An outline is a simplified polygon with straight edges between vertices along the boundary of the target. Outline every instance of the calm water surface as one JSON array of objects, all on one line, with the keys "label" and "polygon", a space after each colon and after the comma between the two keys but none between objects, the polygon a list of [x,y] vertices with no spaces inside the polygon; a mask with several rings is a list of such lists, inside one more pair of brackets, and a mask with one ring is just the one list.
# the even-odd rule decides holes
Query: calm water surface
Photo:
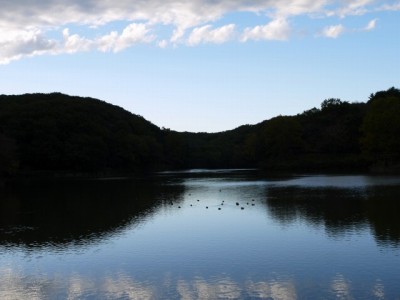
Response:
[{"label": "calm water surface", "polygon": [[20,183],[0,191],[0,299],[400,299],[400,177],[391,176],[319,175],[257,176],[254,171],[193,170],[179,173],[162,173],[150,178],[101,180],[35,181]]}]

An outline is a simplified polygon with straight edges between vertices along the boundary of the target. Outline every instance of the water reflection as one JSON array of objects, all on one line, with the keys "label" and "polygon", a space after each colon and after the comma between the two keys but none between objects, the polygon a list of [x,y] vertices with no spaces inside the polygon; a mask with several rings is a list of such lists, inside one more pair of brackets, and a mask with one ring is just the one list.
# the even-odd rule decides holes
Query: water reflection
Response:
[{"label": "water reflection", "polygon": [[308,222],[312,225],[319,226],[323,225],[329,234],[333,236],[340,235],[347,231],[355,231],[364,229],[368,225],[367,223],[364,208],[363,210],[364,195],[352,190],[334,189],[330,188],[320,189],[310,189],[290,187],[291,188],[273,188],[268,190],[267,207],[271,217],[282,223],[291,223],[296,221],[302,219]]},{"label": "water reflection", "polygon": [[165,299],[168,293],[171,299],[249,299],[272,299],[281,300],[297,299],[296,284],[291,280],[254,281],[249,279],[244,282],[238,282],[228,277],[217,277],[209,279],[198,277],[190,279],[183,279],[173,278],[173,283],[167,274],[160,280],[164,282],[159,286],[135,280],[132,276],[122,273],[113,276],[109,275],[101,278],[88,278],[74,273],[68,278],[57,275],[53,278],[44,278],[23,277],[13,274],[5,274],[0,272],[0,299],[7,299],[79,299],[83,298],[104,299]]},{"label": "water reflection", "polygon": [[283,176],[283,180],[277,180],[272,179],[271,185],[276,186],[292,187],[315,188],[322,188],[357,189],[363,189],[376,186],[400,186],[400,176],[388,176],[346,175],[300,175],[298,176],[291,176],[287,177]]},{"label": "water reflection", "polygon": [[65,247],[68,243],[74,246],[100,240],[108,235],[116,234],[120,230],[133,223],[139,225],[147,216],[152,214],[156,211],[158,206],[170,204],[172,198],[175,202],[181,201],[182,187],[161,184],[150,178],[144,180],[100,180],[48,181],[24,182],[6,190],[1,191],[0,198],[0,243],[9,247],[16,245],[25,245],[29,247]]},{"label": "water reflection", "polygon": [[281,300],[298,299],[295,283],[291,278],[287,280],[272,280],[268,282],[255,282],[250,280],[246,283],[246,287],[247,293],[251,298],[264,299],[283,299]]},{"label": "water reflection", "polygon": [[222,202],[227,196],[233,201],[240,201],[244,206],[253,204],[250,198],[257,197],[261,205],[265,205],[268,215],[281,224],[291,224],[301,219],[313,226],[323,226],[330,237],[338,237],[370,228],[378,243],[383,246],[399,247],[400,243],[400,223],[397,218],[400,208],[400,188],[396,184],[400,183],[399,177],[343,176],[314,176],[259,178],[252,173],[236,172],[228,175],[221,171],[215,172],[203,172],[163,173],[161,177],[138,180],[89,180],[38,182],[21,184],[0,194],[0,246],[25,245],[29,247],[77,245],[100,240],[107,235],[114,234],[133,224],[137,225],[163,207],[177,208],[188,196],[188,191],[198,191],[201,197],[210,197],[209,190],[231,191],[217,198]]},{"label": "water reflection", "polygon": [[283,187],[269,188],[266,202],[268,211],[271,217],[283,224],[289,224],[302,219],[314,226],[324,226],[329,236],[336,237],[344,236],[348,233],[357,232],[370,227],[374,236],[379,244],[383,245],[400,246],[400,224],[399,220],[400,204],[400,189],[396,186],[376,186],[362,189],[323,188]]},{"label": "water reflection", "polygon": [[0,299],[7,299],[147,299],[183,299],[187,300],[204,299],[266,299],[283,300],[306,299],[391,299],[396,294],[386,294],[384,285],[380,280],[364,285],[362,290],[355,288],[350,279],[341,274],[337,274],[325,281],[318,282],[317,289],[310,289],[310,284],[299,278],[285,278],[258,280],[249,279],[242,281],[237,281],[229,277],[220,276],[211,278],[196,277],[184,279],[172,278],[167,274],[163,274],[158,285],[144,281],[139,281],[133,276],[125,273],[121,273],[94,278],[85,277],[79,274],[72,274],[67,278],[58,274],[51,278],[47,277],[22,277],[12,273],[5,274],[4,269],[0,274]]},{"label": "water reflection", "polygon": [[373,234],[377,241],[381,246],[400,247],[400,221],[399,217],[400,211],[400,189],[397,187],[381,187],[370,191],[368,195],[368,201],[364,202],[367,219],[373,231]]},{"label": "water reflection", "polygon": [[333,292],[337,299],[352,299],[351,293],[350,288],[351,290],[351,286],[350,284],[342,274],[338,274],[332,281],[331,284],[331,288]]},{"label": "water reflection", "polygon": [[216,299],[220,298],[229,299],[238,299],[241,295],[241,291],[238,285],[233,281],[229,278],[225,278],[217,280],[213,282],[208,282],[201,278],[197,278],[190,282],[186,280],[179,280],[177,283],[177,290],[182,300],[183,299]]},{"label": "water reflection", "polygon": [[259,177],[253,173],[190,172],[181,174],[162,173],[158,176],[144,179],[64,181],[26,183],[0,193],[0,299],[98,299],[301,299],[387,299],[399,297],[398,270],[400,243],[399,201],[400,193],[398,178],[392,177],[387,182],[380,177],[356,176],[334,176],[329,184],[329,176],[301,176]]},{"label": "water reflection", "polygon": [[177,283],[177,290],[181,299],[262,299],[280,299],[284,300],[295,299],[297,298],[296,288],[294,282],[291,280],[282,280],[278,281],[274,280],[268,281],[259,281],[257,282],[250,279],[240,283],[233,280],[227,277],[228,278],[216,278],[208,281],[203,278],[196,278],[190,281],[184,280],[179,280]]},{"label": "water reflection", "polygon": [[119,274],[115,277],[107,276],[100,279],[83,277],[79,274],[73,274],[67,278],[60,274],[56,274],[53,278],[26,276],[23,277],[18,274],[5,274],[4,269],[0,276],[0,298],[3,299],[100,299],[156,299],[154,287],[146,285],[145,283],[137,282],[132,278],[124,274]]}]

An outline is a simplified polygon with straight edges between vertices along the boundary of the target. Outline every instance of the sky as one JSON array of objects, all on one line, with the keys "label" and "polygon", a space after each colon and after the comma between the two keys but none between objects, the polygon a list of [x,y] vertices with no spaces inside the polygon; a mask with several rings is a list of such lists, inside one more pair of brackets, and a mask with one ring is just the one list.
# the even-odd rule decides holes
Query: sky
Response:
[{"label": "sky", "polygon": [[400,88],[400,0],[213,0],[20,0],[14,1],[0,0],[0,94],[48,93],[53,92],[96,98],[119,106],[150,121],[158,126],[178,131],[215,132],[229,130],[245,124],[255,124],[279,115],[294,115],[320,105],[323,100],[333,98],[354,102],[366,102],[371,93],[394,87]]}]

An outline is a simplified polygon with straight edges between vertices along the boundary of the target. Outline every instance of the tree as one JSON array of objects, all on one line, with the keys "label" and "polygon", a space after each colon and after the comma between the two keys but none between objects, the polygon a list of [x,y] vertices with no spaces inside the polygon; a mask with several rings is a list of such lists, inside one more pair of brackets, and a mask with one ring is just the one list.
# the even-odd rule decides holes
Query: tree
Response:
[{"label": "tree", "polygon": [[6,177],[12,175],[16,173],[18,168],[18,163],[15,142],[11,139],[0,133],[0,178],[2,177]]},{"label": "tree", "polygon": [[339,99],[335,98],[325,99],[321,104],[321,109],[324,110],[334,108],[339,106],[347,102],[343,102]]},{"label": "tree", "polygon": [[300,123],[293,117],[282,116],[278,116],[266,122],[263,134],[265,153],[267,159],[281,158],[285,158],[292,157],[302,152],[304,145],[302,138],[302,129]]},{"label": "tree", "polygon": [[372,95],[368,103],[368,110],[364,118],[362,129],[363,134],[362,139],[363,150],[367,157],[375,163],[382,163],[386,165],[397,163],[400,161],[400,90],[392,88],[384,92],[379,92],[374,95]]}]

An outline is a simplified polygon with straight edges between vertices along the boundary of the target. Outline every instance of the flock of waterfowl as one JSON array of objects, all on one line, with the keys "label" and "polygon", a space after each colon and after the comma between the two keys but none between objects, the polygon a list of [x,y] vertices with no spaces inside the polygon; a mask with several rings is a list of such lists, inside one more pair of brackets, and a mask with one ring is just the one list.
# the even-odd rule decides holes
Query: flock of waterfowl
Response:
[{"label": "flock of waterfowl", "polygon": [[[246,205],[249,206],[255,206],[255,200],[253,199],[252,198],[251,202],[246,202]],[[217,207],[218,210],[221,210],[224,205],[225,201],[223,199],[222,201]],[[243,210],[245,209],[245,206],[240,204],[241,203],[237,202],[234,204],[239,207],[240,205],[240,209]],[[209,206],[205,206],[205,209],[209,209]],[[174,203],[172,202],[170,202],[170,205],[174,205]],[[196,202],[200,202],[199,198],[198,200],[197,198]],[[190,204],[190,207],[193,207],[193,204]],[[182,206],[178,206],[179,210],[181,207]],[[191,196],[191,194],[188,195]],[[220,191],[221,193],[221,190]]]}]

